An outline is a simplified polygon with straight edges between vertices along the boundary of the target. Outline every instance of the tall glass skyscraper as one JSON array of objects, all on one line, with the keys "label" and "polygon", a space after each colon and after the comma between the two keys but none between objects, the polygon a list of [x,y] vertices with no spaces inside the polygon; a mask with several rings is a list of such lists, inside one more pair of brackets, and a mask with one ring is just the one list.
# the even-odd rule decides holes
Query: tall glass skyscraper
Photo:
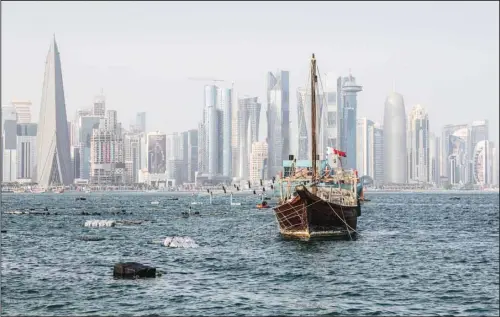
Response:
[{"label": "tall glass skyscraper", "polygon": [[[297,88],[297,122],[298,140],[292,137],[291,138],[294,142],[298,142],[298,150],[296,154],[298,159],[303,160],[311,160],[312,139],[311,118],[312,111],[311,110],[311,92],[304,88]],[[316,120],[317,124],[316,135],[317,133],[317,153],[322,157],[326,150],[327,142],[327,119],[326,117],[327,113],[325,103],[325,99],[323,94],[316,93],[317,116]]]},{"label": "tall glass skyscraper", "polygon": [[362,91],[362,86],[356,84],[355,76],[350,75],[346,77],[339,77],[337,81],[337,104],[338,110],[337,115],[339,116],[338,123],[338,135],[339,141],[338,147],[347,153],[345,167],[350,168],[356,168],[357,159],[356,158],[356,138],[357,126],[356,122],[357,118],[357,93]]},{"label": "tall glass skyscraper", "polygon": [[268,161],[268,177],[272,177],[276,175],[281,171],[283,162],[287,158],[290,153],[290,128],[289,105],[289,71],[278,71],[275,73],[269,72],[267,76],[267,125]]},{"label": "tall glass skyscraper", "polygon": [[238,160],[239,175],[242,179],[246,179],[250,176],[249,169],[249,161],[252,144],[258,141],[259,137],[259,132],[261,105],[258,101],[258,97],[243,97],[238,100],[238,125],[239,123],[238,131],[239,141],[238,139],[239,148],[238,152],[240,153]]},{"label": "tall glass skyscraper", "polygon": [[407,164],[408,182],[422,182],[429,183],[430,181],[429,142],[429,121],[427,111],[420,105],[416,105],[412,110],[408,116],[407,133]]},{"label": "tall glass skyscraper", "polygon": [[136,129],[140,132],[146,132],[146,112],[138,112],[136,116]]},{"label": "tall glass skyscraper", "polygon": [[222,152],[222,171],[222,175],[228,177],[232,177],[232,148],[231,144],[232,138],[232,89],[223,88],[225,89],[219,89],[219,93],[220,111],[222,111]]},{"label": "tall glass skyscraper", "polygon": [[209,179],[219,176],[232,177],[232,150],[231,146],[232,134],[232,89],[226,89],[220,88],[215,85],[207,85],[205,88],[205,101],[203,115],[203,120],[199,127],[198,145],[199,151],[199,171],[203,174],[207,175]]}]

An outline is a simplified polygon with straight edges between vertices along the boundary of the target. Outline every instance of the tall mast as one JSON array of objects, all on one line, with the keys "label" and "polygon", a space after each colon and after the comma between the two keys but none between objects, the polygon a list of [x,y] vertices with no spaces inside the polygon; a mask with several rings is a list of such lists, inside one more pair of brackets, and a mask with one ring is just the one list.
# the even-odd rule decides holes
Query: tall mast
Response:
[{"label": "tall mast", "polygon": [[311,114],[312,148],[312,180],[313,184],[312,188],[312,194],[316,194],[317,190],[315,183],[317,176],[317,170],[316,166],[317,160],[317,152],[316,129],[316,84],[317,80],[316,69],[316,60],[313,52],[311,62]]}]

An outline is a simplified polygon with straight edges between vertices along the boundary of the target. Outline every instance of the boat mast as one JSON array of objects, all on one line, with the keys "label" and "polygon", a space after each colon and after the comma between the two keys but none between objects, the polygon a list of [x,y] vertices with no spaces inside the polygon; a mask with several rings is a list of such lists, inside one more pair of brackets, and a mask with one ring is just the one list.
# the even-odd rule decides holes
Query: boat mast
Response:
[{"label": "boat mast", "polygon": [[313,52],[311,62],[311,118],[312,154],[312,194],[316,195],[317,189],[316,184],[315,184],[317,176],[317,169],[316,165],[317,161],[317,152],[316,129],[316,84],[317,80],[316,69],[316,60]]}]

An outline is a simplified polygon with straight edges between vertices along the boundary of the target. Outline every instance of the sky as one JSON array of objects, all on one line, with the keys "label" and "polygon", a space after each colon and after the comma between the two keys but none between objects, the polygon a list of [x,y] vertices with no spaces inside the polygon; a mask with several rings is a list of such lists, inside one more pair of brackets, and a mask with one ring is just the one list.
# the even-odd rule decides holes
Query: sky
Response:
[{"label": "sky", "polygon": [[60,50],[68,118],[72,119],[77,109],[89,107],[102,88],[106,97],[107,108],[118,110],[118,119],[126,127],[135,120],[135,114],[140,111],[147,111],[147,130],[159,130],[168,133],[196,128],[202,116],[203,102],[203,86],[213,82],[188,79],[194,77],[220,79],[222,87],[230,87],[234,81],[234,90],[240,95],[258,96],[265,110],[266,104],[266,75],[268,71],[286,70],[290,71],[290,106],[294,116],[296,111],[296,88],[307,85],[310,56],[315,52],[321,74],[329,73],[328,79],[351,73],[364,90],[358,94],[358,116],[382,123],[385,97],[394,89],[403,95],[407,113],[418,103],[428,110],[431,132],[441,134],[442,125],[465,123],[477,120],[489,119],[491,140],[498,144],[499,123],[499,2],[200,2],[23,2],[1,2],[1,102],[8,105],[12,99],[32,100],[34,117],[37,122],[41,97],[45,59],[54,33]]}]

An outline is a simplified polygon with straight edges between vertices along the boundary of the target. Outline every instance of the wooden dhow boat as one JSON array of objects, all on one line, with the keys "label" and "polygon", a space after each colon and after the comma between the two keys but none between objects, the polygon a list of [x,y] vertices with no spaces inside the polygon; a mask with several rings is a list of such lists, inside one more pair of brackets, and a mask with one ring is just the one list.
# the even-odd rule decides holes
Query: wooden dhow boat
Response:
[{"label": "wooden dhow boat", "polygon": [[327,237],[341,239],[352,239],[356,237],[357,231],[357,218],[361,215],[360,198],[363,188],[359,181],[357,171],[353,169],[343,169],[341,160],[347,153],[328,147],[326,159],[320,161],[317,152],[317,133],[316,129],[317,107],[316,99],[317,79],[316,59],[313,53],[311,61],[311,120],[312,152],[311,158],[317,158],[310,161],[297,161],[293,155],[289,155],[289,160],[283,161],[283,169],[278,179],[280,198],[277,206],[273,208],[278,224],[280,233],[285,237],[308,239],[316,237]]}]

